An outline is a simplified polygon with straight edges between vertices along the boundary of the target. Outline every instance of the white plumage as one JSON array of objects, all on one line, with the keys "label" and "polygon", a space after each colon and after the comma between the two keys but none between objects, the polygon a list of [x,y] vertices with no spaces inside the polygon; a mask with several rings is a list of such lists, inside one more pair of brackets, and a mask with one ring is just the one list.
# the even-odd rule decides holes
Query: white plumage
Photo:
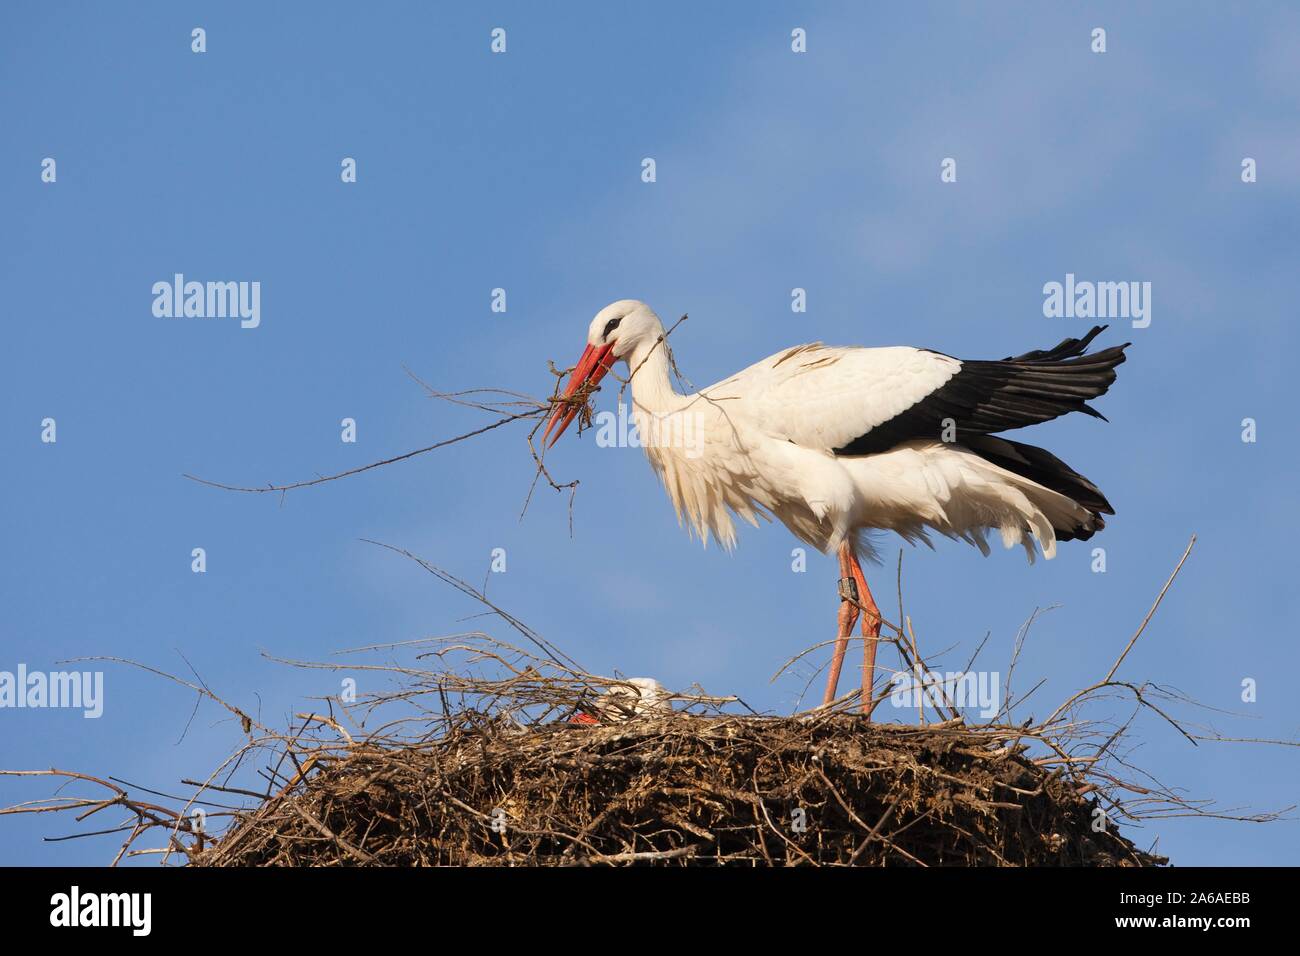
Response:
[{"label": "white plumage", "polygon": [[661,715],[672,712],[672,694],[653,678],[627,678],[601,695],[596,704],[596,708],[604,719],[614,721],[636,716]]},{"label": "white plumage", "polygon": [[[1123,346],[1088,355],[1083,352],[1100,327],[1081,340],[1068,339],[1054,349],[996,362],[966,362],[926,349],[830,347],[817,343],[788,348],[694,394],[679,394],[672,385],[670,357],[661,321],[646,304],[624,299],[601,310],[590,324],[587,349],[569,381],[568,396],[596,383],[617,360],[628,363],[633,414],[647,454],[683,524],[705,541],[710,535],[728,550],[736,544],[733,515],[754,524],[773,515],[808,545],[852,560],[875,554],[864,532],[893,530],[907,540],[928,542],[929,531],[969,542],[987,554],[986,533],[996,531],[1005,547],[1022,545],[1032,562],[1036,545],[1048,559],[1055,556],[1058,538],[1089,538],[1112,510],[1097,488],[1046,451],[992,436],[996,432],[1079,411],[1097,415],[1085,402],[1105,392],[1123,358]],[[547,431],[559,423],[554,444],[577,410],[557,403]]]}]

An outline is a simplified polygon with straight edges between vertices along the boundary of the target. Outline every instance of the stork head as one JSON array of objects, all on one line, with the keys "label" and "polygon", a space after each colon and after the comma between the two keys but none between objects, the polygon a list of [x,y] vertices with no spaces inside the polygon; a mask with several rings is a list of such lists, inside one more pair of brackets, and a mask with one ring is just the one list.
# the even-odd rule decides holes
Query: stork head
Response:
[{"label": "stork head", "polygon": [[[637,300],[626,299],[614,302],[599,311],[590,324],[586,347],[566,384],[563,396],[574,396],[584,385],[595,386],[617,361],[628,361],[643,347],[652,346],[663,334],[663,326],[659,318],[649,306]],[[553,409],[543,435],[544,442],[554,428],[548,447],[555,444],[580,410],[577,404],[567,406],[556,404]]]}]

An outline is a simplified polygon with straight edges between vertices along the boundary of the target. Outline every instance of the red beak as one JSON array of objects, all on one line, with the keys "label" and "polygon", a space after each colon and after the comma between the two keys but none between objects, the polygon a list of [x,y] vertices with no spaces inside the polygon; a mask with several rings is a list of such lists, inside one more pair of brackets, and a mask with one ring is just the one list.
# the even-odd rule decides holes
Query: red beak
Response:
[{"label": "red beak", "polygon": [[[599,383],[616,361],[613,355],[613,343],[598,347],[590,345],[586,347],[567,383],[563,397],[572,397],[583,386],[589,383],[593,386]],[[557,403],[553,408],[543,435],[543,443],[557,422],[559,426],[547,447],[551,447],[556,443],[578,413],[581,407],[577,404],[566,405]]]}]

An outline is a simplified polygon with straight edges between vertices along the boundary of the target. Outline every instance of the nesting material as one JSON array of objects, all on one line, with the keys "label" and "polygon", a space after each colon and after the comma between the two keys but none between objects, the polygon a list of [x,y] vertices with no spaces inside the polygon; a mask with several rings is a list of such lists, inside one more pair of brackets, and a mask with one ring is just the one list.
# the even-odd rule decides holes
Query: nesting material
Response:
[{"label": "nesting material", "polygon": [[592,725],[562,719],[526,727],[510,719],[469,720],[428,743],[398,747],[357,744],[319,759],[309,776],[236,819],[225,838],[190,857],[192,864],[216,866],[481,865],[859,865],[863,866],[1022,865],[1150,866],[1166,862],[1135,847],[1111,826],[1097,827],[1097,800],[1077,793],[1078,784],[1029,760],[1013,729],[970,728],[958,722],[924,727],[872,724],[853,714],[831,712],[795,718],[680,713],[651,714]]}]

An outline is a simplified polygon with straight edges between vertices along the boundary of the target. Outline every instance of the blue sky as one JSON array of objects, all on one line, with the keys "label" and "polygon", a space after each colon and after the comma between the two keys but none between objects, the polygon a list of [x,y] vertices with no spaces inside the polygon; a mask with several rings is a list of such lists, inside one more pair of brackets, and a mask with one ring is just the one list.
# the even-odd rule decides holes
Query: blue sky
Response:
[{"label": "blue sky", "polygon": [[[238,483],[290,480],[367,463],[481,425],[483,416],[426,399],[401,366],[446,389],[493,385],[542,394],[552,387],[545,361],[573,362],[594,312],[615,298],[644,298],[668,321],[690,312],[673,343],[684,374],[703,385],[798,341],[921,345],[976,359],[1040,348],[1087,329],[1087,319],[1044,318],[1042,284],[1065,277],[1153,283],[1150,328],[1112,327],[1104,341],[1134,341],[1113,392],[1097,402],[1111,424],[1076,416],[1014,436],[1049,447],[1100,485],[1118,510],[1101,536],[1029,568],[1019,552],[979,553],[949,541],[904,553],[906,603],[922,642],[958,666],[987,631],[986,667],[1000,667],[1033,609],[1059,605],[1036,624],[1017,673],[1047,681],[1023,716],[1040,716],[1109,669],[1194,532],[1200,544],[1121,676],[1158,681],[1241,717],[1212,716],[1230,736],[1295,738],[1297,498],[1293,374],[1300,219],[1300,16],[1283,5],[919,5],[724,5],[133,4],[127,14],[100,4],[6,3],[0,13],[0,282],[8,315],[0,365],[4,479],[0,565],[0,670],[108,653],[181,672],[183,654],[216,691],[276,724],[337,681],[267,663],[259,652],[318,660],[336,649],[458,631],[477,607],[363,537],[408,548],[462,576],[481,581],[493,547],[507,549],[508,571],[491,579],[492,596],[590,668],[739,693],[758,707],[788,712],[799,684],[768,679],[797,650],[833,635],[836,568],[820,555],[792,574],[793,539],[780,525],[744,531],[734,556],[686,539],[641,453],[568,436],[551,459],[560,477],[581,479],[571,539],[565,499],[546,490],[518,520],[532,471],[522,428],[508,429],[399,465],[276,500],[218,492],[181,479],[184,471]],[[138,671],[108,667],[102,719],[59,710],[0,710],[0,767],[68,767],[167,789],[214,766],[241,738],[225,714],[205,705],[182,740],[192,696]],[[1295,750],[1187,742],[1147,720],[1134,758],[1163,781],[1231,807],[1279,808],[1295,802],[1300,776]],[[1169,819],[1131,834],[1183,864],[1297,863],[1298,825]],[[260,281],[262,325],[154,318],[150,286],[180,271],[192,279]],[[116,849],[109,841],[41,842],[70,824],[50,818],[0,820],[0,862],[105,863]],[[0,804],[47,795],[45,784],[0,782]],[[507,54],[489,53],[489,30],[507,29]],[[939,162],[957,158],[958,182],[939,183]],[[808,53],[790,52],[791,28],[807,28]],[[341,418],[358,421],[357,444],[339,442]],[[1106,548],[1107,573],[1092,573],[1091,544]],[[341,158],[357,159],[358,182],[340,182]],[[793,287],[807,288],[808,312],[790,312]],[[1090,30],[1107,29],[1107,53],[1090,52]],[[1258,182],[1241,183],[1241,158],[1257,160]],[[190,52],[192,28],[207,29],[207,53]],[[190,572],[192,548],[207,549],[207,573]],[[507,289],[508,312],[489,311],[495,287]],[[57,420],[57,444],[40,442],[44,418]],[[656,159],[657,182],[640,181],[642,158]],[[57,160],[57,183],[41,182],[43,158]],[[1244,678],[1259,682],[1256,702],[1239,700]],[[1258,441],[1240,440],[1245,417],[1257,420]],[[892,569],[870,574],[892,595]]]}]

